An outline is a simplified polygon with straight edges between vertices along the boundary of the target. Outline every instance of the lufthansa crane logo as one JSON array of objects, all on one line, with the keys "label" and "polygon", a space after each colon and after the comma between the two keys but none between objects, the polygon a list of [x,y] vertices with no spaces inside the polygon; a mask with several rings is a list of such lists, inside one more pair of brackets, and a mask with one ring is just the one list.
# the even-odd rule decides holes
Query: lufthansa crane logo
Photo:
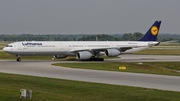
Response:
[{"label": "lufthansa crane logo", "polygon": [[158,28],[155,26],[154,25],[151,29],[152,36],[153,34],[154,36],[158,34]]}]

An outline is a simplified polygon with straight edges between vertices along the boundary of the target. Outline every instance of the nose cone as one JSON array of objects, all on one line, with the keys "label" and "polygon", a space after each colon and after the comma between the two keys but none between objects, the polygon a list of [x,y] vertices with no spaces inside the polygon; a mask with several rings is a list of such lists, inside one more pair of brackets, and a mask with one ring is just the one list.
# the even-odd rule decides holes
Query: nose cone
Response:
[{"label": "nose cone", "polygon": [[4,46],[3,51],[8,53],[11,54],[13,53],[13,51],[12,47],[5,47]]},{"label": "nose cone", "polygon": [[6,53],[7,50],[6,46],[5,48],[4,46],[3,51],[5,51]]},{"label": "nose cone", "polygon": [[4,47],[3,50],[5,52],[10,52],[11,51],[9,47]]}]

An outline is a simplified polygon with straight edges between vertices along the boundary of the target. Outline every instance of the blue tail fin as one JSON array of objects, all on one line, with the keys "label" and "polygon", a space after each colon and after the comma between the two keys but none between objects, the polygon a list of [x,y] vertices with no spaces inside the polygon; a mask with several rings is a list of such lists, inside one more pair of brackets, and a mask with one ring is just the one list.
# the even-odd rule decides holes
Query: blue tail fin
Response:
[{"label": "blue tail fin", "polygon": [[159,30],[160,29],[161,21],[155,21],[154,23],[146,33],[140,40],[137,41],[156,41]]}]

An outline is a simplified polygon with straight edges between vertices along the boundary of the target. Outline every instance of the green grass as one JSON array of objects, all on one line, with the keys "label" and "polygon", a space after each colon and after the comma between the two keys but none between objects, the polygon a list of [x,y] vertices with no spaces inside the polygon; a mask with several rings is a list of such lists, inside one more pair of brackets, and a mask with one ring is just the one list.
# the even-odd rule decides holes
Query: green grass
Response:
[{"label": "green grass", "polygon": [[1,50],[6,46],[1,46],[0,44],[0,50]]},{"label": "green grass", "polygon": [[[179,101],[180,97],[179,95],[180,93],[179,92],[167,91],[152,89],[133,87],[122,86],[112,85],[93,83],[82,82],[65,80],[57,79],[51,79],[47,78],[35,77],[16,75],[0,73],[0,81],[1,79],[0,86],[0,101],[18,101],[19,99],[20,93],[20,89],[25,88],[23,89],[28,89],[32,90],[32,99],[29,100],[31,101]],[[29,99],[23,99],[23,101],[25,101]]]},{"label": "green grass", "polygon": [[0,59],[16,59],[15,55],[12,55],[2,51],[0,51]]},{"label": "green grass", "polygon": [[180,55],[180,44],[178,43],[163,43],[158,46],[154,46],[150,48],[134,53],[136,54],[146,54],[153,55],[151,54],[156,55]]},{"label": "green grass", "polygon": [[7,46],[8,43],[6,42],[2,43],[4,42],[0,42],[0,50],[1,50],[6,46]]},{"label": "green grass", "polygon": [[8,45],[8,43],[4,42],[6,43],[0,43],[0,48],[2,48]]},{"label": "green grass", "polygon": [[[180,62],[144,62],[143,64],[139,64],[134,62],[118,62],[120,63],[115,62],[111,63],[104,62],[102,63],[56,63],[51,65],[60,66],[74,68],[88,69],[103,70],[114,71],[127,72],[144,73],[154,74],[169,75],[173,75],[180,76],[180,73],[173,70],[180,70]],[[125,66],[126,68],[126,70],[119,70],[120,65],[121,66]]]},{"label": "green grass", "polygon": [[180,49],[156,49],[150,48],[152,49],[148,49],[137,52],[134,54],[143,54],[156,55],[180,55]]},{"label": "green grass", "polygon": [[[154,46],[145,50],[140,51],[135,53],[136,54],[142,54],[157,55],[180,55],[180,44],[178,43],[163,43],[163,42],[158,46]],[[174,48],[176,49],[171,49]]]},{"label": "green grass", "polygon": [[180,43],[176,42],[162,42],[157,46],[180,46]]}]

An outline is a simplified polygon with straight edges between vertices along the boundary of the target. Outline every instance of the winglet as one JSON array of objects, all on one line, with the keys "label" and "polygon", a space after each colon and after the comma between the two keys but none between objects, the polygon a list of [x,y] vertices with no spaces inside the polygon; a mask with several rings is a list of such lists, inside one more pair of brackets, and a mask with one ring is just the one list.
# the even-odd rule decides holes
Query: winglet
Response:
[{"label": "winglet", "polygon": [[154,23],[146,33],[140,40],[137,41],[156,41],[159,30],[160,29],[161,21],[155,21]]}]

